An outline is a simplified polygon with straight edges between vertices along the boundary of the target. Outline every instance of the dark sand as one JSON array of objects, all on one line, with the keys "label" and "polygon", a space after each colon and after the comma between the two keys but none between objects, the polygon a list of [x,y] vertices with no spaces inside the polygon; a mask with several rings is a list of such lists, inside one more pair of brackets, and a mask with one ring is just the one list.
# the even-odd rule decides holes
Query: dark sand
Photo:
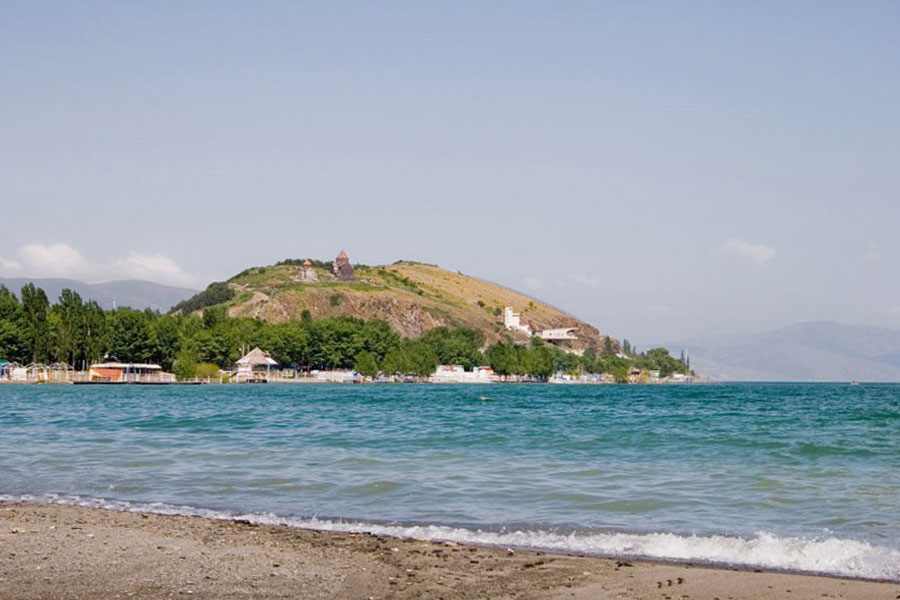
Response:
[{"label": "dark sand", "polygon": [[0,503],[0,599],[226,598],[358,599],[381,598],[517,598],[705,600],[772,599],[820,599],[898,600],[900,585],[833,578],[567,556],[381,537],[367,534],[343,534],[197,518],[131,513],[59,505]]}]

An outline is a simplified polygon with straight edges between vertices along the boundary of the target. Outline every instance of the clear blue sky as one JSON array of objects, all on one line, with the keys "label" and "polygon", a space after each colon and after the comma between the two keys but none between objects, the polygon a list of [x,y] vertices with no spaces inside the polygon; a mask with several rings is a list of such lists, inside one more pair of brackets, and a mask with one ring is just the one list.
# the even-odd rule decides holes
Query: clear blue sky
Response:
[{"label": "clear blue sky", "polygon": [[416,258],[521,288],[591,321],[604,331],[648,344],[708,332],[749,331],[803,320],[826,319],[900,327],[900,5],[896,2],[689,2],[328,3],[220,2],[177,3],[5,2],[0,20],[0,220],[0,275],[67,275],[92,280],[134,276],[195,286],[286,257],[331,257],[344,246],[355,260],[373,263]]}]

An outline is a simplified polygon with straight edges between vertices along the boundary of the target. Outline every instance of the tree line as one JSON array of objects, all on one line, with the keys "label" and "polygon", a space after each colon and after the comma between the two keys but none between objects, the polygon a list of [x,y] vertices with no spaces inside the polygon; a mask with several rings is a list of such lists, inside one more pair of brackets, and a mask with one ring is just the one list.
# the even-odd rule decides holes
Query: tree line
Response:
[{"label": "tree line", "polygon": [[105,310],[94,301],[85,300],[72,290],[64,289],[54,304],[40,288],[28,283],[17,296],[0,285],[0,358],[19,363],[64,364],[80,370],[106,359],[130,363],[155,363],[183,378],[201,376],[232,367],[245,351],[259,345],[282,365],[305,369],[354,369],[365,375],[407,375],[425,377],[433,373],[439,364],[458,364],[469,370],[480,365],[490,365],[499,375],[522,375],[544,380],[557,372],[613,373],[617,380],[625,380],[631,367],[661,371],[662,375],[688,371],[685,361],[673,358],[662,348],[622,359],[607,342],[599,352],[589,348],[582,356],[567,353],[536,338],[523,347],[504,340],[483,350],[486,340],[481,332],[461,327],[438,327],[416,338],[402,338],[384,321],[342,317],[314,319],[304,310],[300,320],[272,324],[258,319],[229,317],[224,306],[208,306],[200,313],[173,312],[165,315],[155,311],[124,308]]}]

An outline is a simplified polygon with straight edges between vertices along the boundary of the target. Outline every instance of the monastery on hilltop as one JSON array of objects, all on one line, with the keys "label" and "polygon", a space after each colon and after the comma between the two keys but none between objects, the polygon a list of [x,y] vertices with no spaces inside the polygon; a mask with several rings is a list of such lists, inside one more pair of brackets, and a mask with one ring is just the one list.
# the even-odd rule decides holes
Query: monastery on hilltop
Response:
[{"label": "monastery on hilltop", "polygon": [[[341,250],[337,257],[332,261],[331,271],[335,278],[341,281],[350,281],[354,280],[354,270],[350,260],[349,256],[345,250]],[[320,280],[311,260],[307,258],[298,269],[294,279],[295,281],[303,283],[316,283]]]},{"label": "monastery on hilltop", "polygon": [[306,258],[295,279],[301,282],[313,283],[318,281],[318,276],[310,260]]},{"label": "monastery on hilltop", "polygon": [[349,256],[345,250],[341,250],[341,251],[332,263],[332,272],[338,280],[347,281],[352,280],[354,276],[352,264],[350,262]]}]

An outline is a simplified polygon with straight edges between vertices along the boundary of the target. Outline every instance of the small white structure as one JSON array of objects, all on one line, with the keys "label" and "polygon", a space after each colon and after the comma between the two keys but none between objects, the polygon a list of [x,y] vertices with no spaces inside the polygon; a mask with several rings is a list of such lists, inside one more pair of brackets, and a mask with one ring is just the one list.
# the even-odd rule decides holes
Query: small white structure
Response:
[{"label": "small white structure", "polygon": [[10,375],[10,381],[17,383],[28,383],[28,369],[25,367],[19,366],[12,369]]},{"label": "small white structure", "polygon": [[588,373],[584,373],[577,375],[566,373],[558,372],[548,379],[548,383],[553,384],[600,384],[611,383],[603,379],[603,374]]},{"label": "small white structure", "polygon": [[314,283],[318,281],[318,277],[313,265],[309,259],[306,259],[301,267],[298,271],[297,275],[295,278],[298,282]]},{"label": "small white structure", "polygon": [[578,340],[574,333],[576,328],[572,327],[570,328],[559,328],[542,330],[537,335],[542,339],[549,342],[562,341],[571,341]]},{"label": "small white structure", "polygon": [[272,368],[277,368],[279,364],[267,353],[256,347],[236,362],[238,367],[236,378],[237,382],[267,382],[271,372]]},{"label": "small white structure", "polygon": [[508,306],[504,308],[504,325],[507,330],[517,331],[530,336],[532,335],[532,329],[526,324],[522,324],[520,314],[513,311],[512,307]]},{"label": "small white structure", "polygon": [[344,384],[349,383],[354,383],[357,379],[357,374],[351,370],[312,370],[310,376],[315,383],[340,383]]},{"label": "small white structure", "polygon": [[494,383],[500,380],[491,367],[487,366],[476,367],[471,371],[465,371],[464,367],[460,365],[439,365],[434,373],[429,379],[429,383],[468,383],[473,384]]}]

